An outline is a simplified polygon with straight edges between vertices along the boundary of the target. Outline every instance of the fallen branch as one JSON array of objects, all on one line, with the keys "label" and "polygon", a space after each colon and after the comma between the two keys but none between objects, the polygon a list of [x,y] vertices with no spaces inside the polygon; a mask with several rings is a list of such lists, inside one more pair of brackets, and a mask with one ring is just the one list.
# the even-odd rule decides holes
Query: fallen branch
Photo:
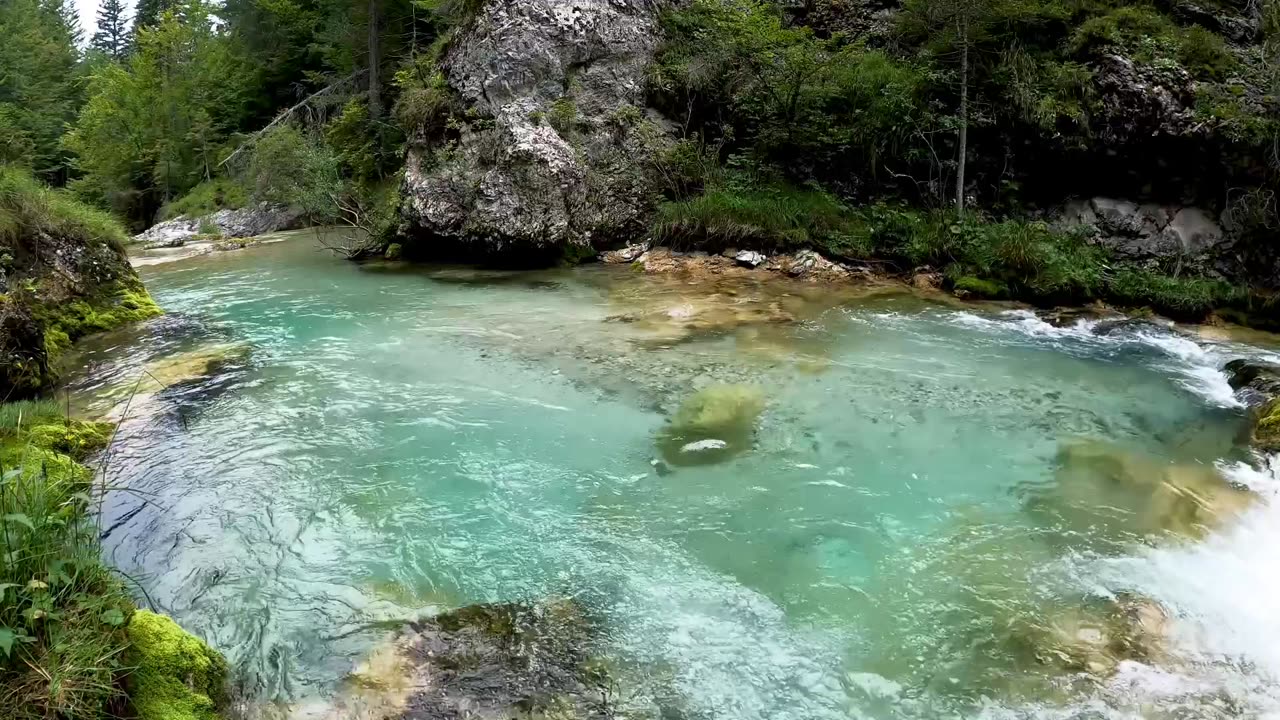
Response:
[{"label": "fallen branch", "polygon": [[285,110],[266,126],[253,134],[225,159],[219,164],[219,168],[225,166],[247,149],[253,146],[259,138],[277,126],[290,120],[299,112],[310,105],[315,100],[334,93],[367,73],[367,68],[355,72],[315,92],[293,106]]}]

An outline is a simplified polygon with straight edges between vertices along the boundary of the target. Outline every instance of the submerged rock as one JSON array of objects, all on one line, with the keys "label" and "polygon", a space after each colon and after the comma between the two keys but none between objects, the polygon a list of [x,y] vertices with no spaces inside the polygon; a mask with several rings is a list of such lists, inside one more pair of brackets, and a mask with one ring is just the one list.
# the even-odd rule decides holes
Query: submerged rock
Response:
[{"label": "submerged rock", "polygon": [[1036,497],[1032,508],[1053,513],[1088,534],[1110,530],[1125,536],[1133,534],[1146,536],[1170,533],[1186,537],[1197,537],[1247,509],[1257,500],[1249,490],[1231,484],[1213,466],[1197,464],[1168,464],[1102,441],[1078,441],[1066,444],[1059,450],[1054,484],[1047,494]]},{"label": "submerged rock", "polygon": [[557,600],[537,605],[503,604],[470,606],[408,625],[374,651],[352,671],[341,695],[328,708],[311,708],[293,714],[297,717],[331,720],[439,720],[459,718],[517,718],[532,717],[603,720],[614,716],[608,702],[607,679],[598,662],[593,661],[594,631],[581,606],[571,600]]},{"label": "submerged rock", "polygon": [[133,668],[128,677],[127,688],[130,702],[139,720],[220,720],[220,712],[226,705],[227,664],[221,655],[200,639],[186,632],[168,617],[143,610],[134,612],[128,626],[129,648],[125,664]]},{"label": "submerged rock", "polygon": [[1250,441],[1254,448],[1265,453],[1280,452],[1280,364],[1239,359],[1228,362],[1224,368],[1231,386],[1250,408]]},{"label": "submerged rock", "polygon": [[1106,681],[1124,661],[1137,661],[1149,664],[1163,664],[1166,660],[1167,614],[1158,603],[1143,597],[1125,594],[1114,598],[1087,598],[1078,604],[1066,604],[1044,609],[1035,614],[1021,614],[1008,620],[1006,634],[1000,639],[1007,651],[1054,674],[1085,673],[1092,682]]},{"label": "submerged rock", "polygon": [[171,386],[204,379],[214,376],[225,366],[244,362],[249,356],[251,349],[250,345],[237,343],[221,343],[201,347],[196,349],[167,356],[146,364],[144,370],[146,378],[166,386]]},{"label": "submerged rock", "polygon": [[682,404],[669,424],[659,433],[658,446],[665,460],[672,465],[695,465],[719,462],[746,451],[752,446],[756,423],[764,408],[764,394],[756,387],[744,385],[713,385],[696,393]]}]

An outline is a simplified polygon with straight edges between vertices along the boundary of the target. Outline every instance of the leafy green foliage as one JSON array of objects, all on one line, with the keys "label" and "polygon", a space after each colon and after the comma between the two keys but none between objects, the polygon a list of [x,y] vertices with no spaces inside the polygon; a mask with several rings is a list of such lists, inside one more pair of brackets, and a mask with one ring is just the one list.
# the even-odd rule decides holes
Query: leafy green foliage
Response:
[{"label": "leafy green foliage", "polygon": [[652,70],[650,84],[657,103],[691,125],[700,125],[702,138],[724,137],[732,126],[734,138],[764,162],[775,163],[796,177],[819,175],[830,167],[864,166],[878,172],[881,160],[898,152],[910,136],[930,123],[928,108],[922,100],[925,77],[923,70],[879,52],[816,37],[806,28],[787,25],[775,4],[755,0],[697,1],[684,10],[669,12],[662,18],[669,41]]},{"label": "leafy green foliage", "polygon": [[122,654],[128,641],[122,625],[134,608],[123,587],[99,561],[98,530],[88,520],[92,472],[78,461],[106,444],[111,428],[107,425],[66,420],[52,404],[46,402],[0,406],[0,552],[5,560],[0,565],[0,703],[15,720],[33,720],[51,717],[100,718],[119,692],[117,679],[123,667]]},{"label": "leafy green foliage", "polygon": [[343,179],[340,171],[338,155],[318,137],[290,125],[282,125],[261,137],[255,147],[248,174],[254,199],[296,206],[318,219],[331,219],[335,216],[334,197],[343,192]]},{"label": "leafy green foliage", "polygon": [[249,190],[237,179],[220,177],[198,184],[185,195],[163,206],[159,216],[163,221],[181,216],[197,217],[215,212],[222,209],[234,209],[243,207],[249,203]]},{"label": "leafy green foliage", "polygon": [[184,0],[181,16],[172,11],[163,15],[156,26],[141,30],[136,38],[137,50],[125,64],[108,63],[97,68],[88,82],[89,99],[64,144],[75,152],[84,177],[75,184],[78,191],[125,214],[149,219],[162,204],[183,195],[200,182],[211,180],[230,128],[236,125],[245,112],[244,83],[248,73],[243,61],[217,36],[209,8],[200,0]]}]

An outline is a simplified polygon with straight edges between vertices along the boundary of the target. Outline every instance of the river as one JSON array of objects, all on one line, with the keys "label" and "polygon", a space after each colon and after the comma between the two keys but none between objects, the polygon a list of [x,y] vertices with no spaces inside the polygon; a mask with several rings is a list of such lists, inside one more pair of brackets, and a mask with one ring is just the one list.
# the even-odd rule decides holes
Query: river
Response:
[{"label": "river", "polygon": [[[628,716],[767,720],[833,718],[1280,718],[1279,510],[1269,503],[1276,479],[1240,446],[1245,414],[1218,369],[1229,358],[1280,358],[1274,348],[1141,324],[1103,333],[1093,320],[1055,328],[1024,309],[971,305],[888,287],[835,289],[743,279],[696,283],[608,266],[518,273],[344,262],[319,249],[312,234],[301,231],[276,244],[140,268],[167,317],[88,341],[69,385],[77,407],[114,408],[124,420],[108,460],[103,524],[107,559],[137,581],[150,601],[222,650],[236,667],[242,694],[256,702],[295,706],[326,697],[378,639],[376,624],[474,603],[576,596],[600,622],[601,652],[616,671]],[[1171,532],[1112,496],[1062,493],[1064,449],[1092,442],[1161,465],[1213,470],[1250,487],[1257,500],[1202,533]],[[669,468],[656,463],[655,433],[691,392],[723,382],[754,386],[767,402],[751,451],[720,464]],[[1167,612],[1159,654],[1087,674],[1027,645],[1097,603],[1136,596],[1156,602]],[[140,367],[211,342],[237,349],[214,377],[135,396],[126,412],[121,387],[142,387]]]}]

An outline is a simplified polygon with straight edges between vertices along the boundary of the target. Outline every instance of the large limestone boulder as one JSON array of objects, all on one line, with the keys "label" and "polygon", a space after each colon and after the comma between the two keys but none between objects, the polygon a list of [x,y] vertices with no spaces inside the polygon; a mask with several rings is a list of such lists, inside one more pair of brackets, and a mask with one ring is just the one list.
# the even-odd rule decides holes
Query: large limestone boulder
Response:
[{"label": "large limestone boulder", "polygon": [[666,133],[660,120],[643,112],[645,71],[659,43],[658,13],[663,0],[488,0],[452,44],[443,61],[448,87],[464,107],[457,138],[431,138],[425,130],[410,138],[403,188],[402,215],[410,236],[418,237],[421,255],[440,242],[477,253],[561,253],[599,241],[636,234],[651,206],[653,193],[643,160]]}]

